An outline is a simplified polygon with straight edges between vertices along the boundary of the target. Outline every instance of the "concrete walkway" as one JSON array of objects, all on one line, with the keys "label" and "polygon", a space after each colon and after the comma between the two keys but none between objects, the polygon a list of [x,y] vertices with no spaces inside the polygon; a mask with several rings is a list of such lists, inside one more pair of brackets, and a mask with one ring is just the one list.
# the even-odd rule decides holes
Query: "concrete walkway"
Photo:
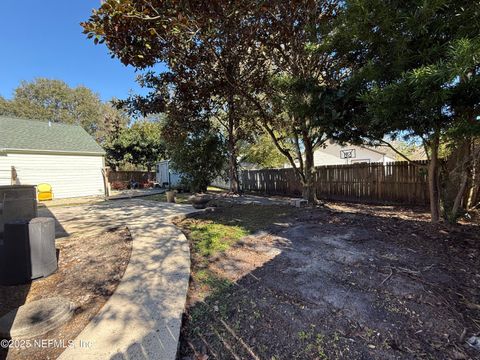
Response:
[{"label": "concrete walkway", "polygon": [[154,359],[168,360],[175,358],[177,347],[182,315],[185,303],[190,271],[190,260],[188,243],[183,234],[174,226],[169,223],[168,217],[185,214],[195,211],[191,205],[170,204],[136,199],[134,200],[121,200],[92,205],[41,209],[39,216],[53,215],[58,221],[58,234],[93,231],[119,225],[128,227],[133,237],[133,247],[130,261],[125,273],[117,289],[101,310],[78,336],[76,340],[75,348],[69,348],[58,358],[63,360],[78,359]]}]

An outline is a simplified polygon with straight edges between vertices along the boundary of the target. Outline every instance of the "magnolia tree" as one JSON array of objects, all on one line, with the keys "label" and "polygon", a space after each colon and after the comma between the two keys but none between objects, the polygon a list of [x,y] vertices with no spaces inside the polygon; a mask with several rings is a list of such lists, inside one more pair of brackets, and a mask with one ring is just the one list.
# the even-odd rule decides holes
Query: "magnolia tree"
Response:
[{"label": "magnolia tree", "polygon": [[[207,117],[211,128],[217,128],[227,144],[233,190],[237,187],[238,144],[258,135],[258,131],[268,135],[276,148],[290,164],[303,185],[303,197],[312,202],[316,202],[313,152],[330,138],[342,141],[367,141],[384,144],[384,135],[413,136],[422,139],[430,159],[428,168],[432,221],[438,221],[440,214],[440,194],[446,189],[459,188],[458,192],[447,191],[444,201],[449,218],[456,218],[472,178],[473,140],[477,135],[479,87],[478,82],[478,22],[479,6],[477,2],[445,0],[430,2],[409,1],[394,3],[377,0],[351,1],[332,0],[296,2],[274,1],[243,1],[191,2],[106,0],[84,25],[85,34],[96,42],[105,42],[112,54],[125,63],[141,69],[163,62],[170,71],[160,75],[149,72],[141,81],[153,90],[147,97],[130,99],[132,107],[146,114],[166,109],[169,115],[181,103],[182,107],[195,109],[190,116],[174,123],[181,128]],[[444,143],[451,144],[451,160],[446,170],[449,184],[442,186],[439,152]]]},{"label": "magnolia tree", "polygon": [[[186,1],[181,5],[165,1],[152,2],[148,1],[105,1],[98,10],[94,12],[89,21],[83,24],[86,34],[96,42],[105,42],[114,56],[118,57],[123,63],[142,69],[161,63],[168,65],[168,72],[161,74],[150,72],[141,78],[140,82],[144,86],[151,89],[151,93],[144,97],[134,96],[128,100],[126,105],[133,111],[144,115],[166,111],[168,117],[173,106],[168,105],[180,102],[185,107],[195,109],[202,108],[202,118],[208,113],[212,128],[218,128],[227,145],[229,162],[229,173],[233,192],[238,192],[238,142],[249,137],[251,127],[244,99],[238,95],[235,86],[236,81],[251,82],[256,76],[249,65],[249,44],[243,41],[246,32],[255,30],[242,24],[250,11],[247,3],[239,2],[199,3]],[[184,121],[196,121],[189,118]]]},{"label": "magnolia tree", "polygon": [[184,1],[181,5],[163,1],[106,1],[83,25],[88,36],[96,42],[105,42],[113,54],[126,63],[141,69],[162,62],[167,64],[170,73],[159,76],[148,75],[147,84],[154,90],[148,97],[134,103],[144,106],[143,111],[158,111],[176,96],[181,97],[185,106],[201,107],[222,130],[228,148],[232,188],[235,192],[238,186],[237,163],[239,141],[249,137],[252,131],[259,129],[270,137],[275,146],[291,165],[304,186],[304,198],[315,202],[313,151],[323,144],[342,120],[340,88],[348,73],[345,69],[344,59],[339,58],[330,47],[329,38],[341,1],[313,1],[295,4],[280,1],[268,2],[246,1],[196,2]]}]

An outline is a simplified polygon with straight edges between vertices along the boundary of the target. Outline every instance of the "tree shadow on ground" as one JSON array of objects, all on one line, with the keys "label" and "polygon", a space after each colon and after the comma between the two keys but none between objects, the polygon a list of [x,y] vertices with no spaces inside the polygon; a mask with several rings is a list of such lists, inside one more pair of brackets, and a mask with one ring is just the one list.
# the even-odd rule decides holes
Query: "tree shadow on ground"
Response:
[{"label": "tree shadow on ground", "polygon": [[133,247],[130,262],[119,285],[110,299],[75,340],[93,344],[87,348],[83,348],[67,349],[60,358],[70,359],[84,356],[120,359],[124,358],[153,359],[173,357],[176,351],[190,268],[188,245],[182,233],[168,222],[168,218],[192,211],[192,206],[168,204],[142,200],[119,200],[106,203],[67,208],[52,209],[68,233],[91,232],[110,227],[127,226],[133,238]]},{"label": "tree shadow on ground", "polygon": [[[267,232],[258,234],[253,241],[243,242],[212,261],[211,269],[218,277],[230,279],[230,285],[218,287],[211,295],[191,306],[184,317],[179,358],[204,353],[220,359],[243,358],[308,359],[348,358],[363,359],[410,359],[425,357],[443,359],[479,356],[465,344],[465,339],[480,332],[478,309],[480,301],[480,234],[476,225],[451,226],[430,224],[419,214],[395,217],[388,214],[363,213],[356,208],[349,212],[326,209],[300,209],[285,219],[266,227]],[[253,253],[271,252],[266,262],[255,263]],[[211,220],[231,225],[231,218],[219,215]]]},{"label": "tree shadow on ground", "polygon": [[[0,285],[0,317],[25,304],[28,295],[32,285],[32,280],[23,284],[13,285]],[[49,208],[40,208],[37,216],[53,218],[55,222],[55,236],[56,238],[64,237],[69,235],[58,221],[52,212],[47,209]],[[5,359],[8,355],[8,348],[1,347],[0,350],[0,359]],[[29,262],[30,256],[30,249],[28,247],[23,249],[25,261]],[[9,332],[13,324],[15,317],[10,320],[12,320],[5,331]],[[58,248],[56,252],[57,261],[58,261],[59,255]],[[7,339],[11,338],[8,336],[3,336]]]}]

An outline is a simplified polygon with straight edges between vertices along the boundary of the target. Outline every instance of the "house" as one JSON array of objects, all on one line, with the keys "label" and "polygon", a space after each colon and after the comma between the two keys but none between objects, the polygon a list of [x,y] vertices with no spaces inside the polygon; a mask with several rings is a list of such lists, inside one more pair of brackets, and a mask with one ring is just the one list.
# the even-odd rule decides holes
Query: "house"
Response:
[{"label": "house", "polygon": [[[332,141],[328,141],[325,147],[321,147],[315,150],[314,155],[314,166],[337,165],[378,162],[386,163],[395,161],[395,156],[387,147],[370,147],[359,145],[354,145],[348,144],[343,146]],[[284,167],[291,167],[291,163],[286,163]]]},{"label": "house", "polygon": [[348,144],[344,146],[338,144],[332,141],[328,141],[325,148],[321,147],[314,152],[314,166],[335,165],[346,164],[380,162],[386,163],[395,161],[395,156],[391,154],[385,147],[370,147],[359,145],[352,145]]},{"label": "house", "polygon": [[14,184],[37,185],[43,183],[51,184],[55,198],[81,197],[86,196],[103,195],[105,190],[102,172],[104,168],[104,151],[88,133],[80,126],[0,116],[0,185],[10,185]]}]

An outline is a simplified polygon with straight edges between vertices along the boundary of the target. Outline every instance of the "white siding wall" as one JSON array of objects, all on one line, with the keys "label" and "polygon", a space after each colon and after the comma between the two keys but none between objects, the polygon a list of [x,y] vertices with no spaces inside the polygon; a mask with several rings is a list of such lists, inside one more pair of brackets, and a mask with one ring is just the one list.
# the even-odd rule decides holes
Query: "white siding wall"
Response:
[{"label": "white siding wall", "polygon": [[170,160],[164,160],[156,164],[156,180],[161,186],[164,183],[169,183],[169,186],[175,187],[181,183],[182,178],[181,174],[174,171],[170,166]]},{"label": "white siding wall", "polygon": [[11,166],[14,166],[17,172],[18,179],[17,184],[37,185],[40,183],[47,183],[52,186],[55,198],[79,197],[83,196],[104,195],[104,187],[102,174],[103,160],[102,156],[53,155],[43,154],[25,154],[9,153],[7,154],[0,154],[0,185],[10,185]]},{"label": "white siding wall", "polygon": [[[321,148],[315,151],[314,156],[314,162],[315,166],[330,165],[348,164],[358,162],[389,162],[394,160],[384,155],[372,150],[358,146],[351,145],[345,146],[341,146],[337,144],[332,144],[330,143],[325,149]],[[352,159],[341,159],[340,155],[340,151],[346,149],[355,149],[356,157]]]}]

